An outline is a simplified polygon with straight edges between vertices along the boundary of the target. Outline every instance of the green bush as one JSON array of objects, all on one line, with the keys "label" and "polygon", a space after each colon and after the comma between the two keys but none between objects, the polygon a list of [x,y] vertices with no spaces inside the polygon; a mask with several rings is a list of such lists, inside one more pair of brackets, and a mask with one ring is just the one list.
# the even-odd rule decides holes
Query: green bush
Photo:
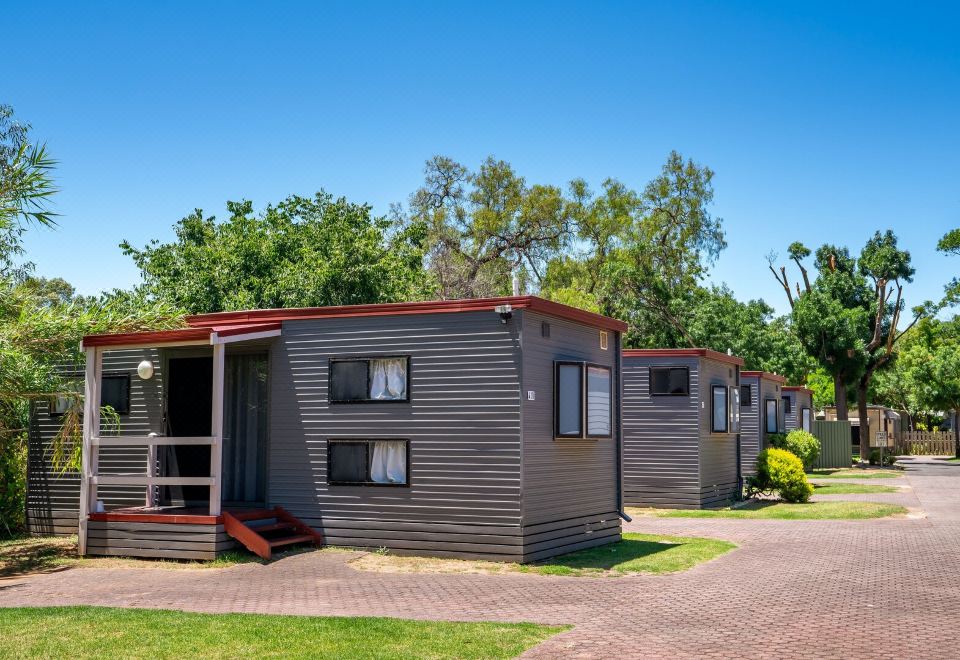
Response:
[{"label": "green bush", "polygon": [[9,435],[5,438],[0,433],[0,538],[12,535],[23,529],[24,522],[26,487],[26,473],[27,449],[26,438],[21,434]]},{"label": "green bush", "polygon": [[[883,455],[883,465],[890,466],[896,462],[897,457],[891,450],[884,450]],[[881,453],[880,449],[874,449],[870,452],[868,461],[870,465],[879,465],[881,460]]]},{"label": "green bush", "polygon": [[819,456],[821,447],[819,440],[811,433],[801,429],[796,429],[787,434],[776,434],[771,436],[771,443],[773,447],[786,450],[792,453],[800,459],[805,469],[809,470],[814,464]]},{"label": "green bush", "polygon": [[802,462],[797,456],[787,450],[775,448],[762,450],[758,456],[756,476],[751,478],[751,489],[760,492],[776,492],[784,501],[796,503],[807,502],[814,491],[807,479]]}]

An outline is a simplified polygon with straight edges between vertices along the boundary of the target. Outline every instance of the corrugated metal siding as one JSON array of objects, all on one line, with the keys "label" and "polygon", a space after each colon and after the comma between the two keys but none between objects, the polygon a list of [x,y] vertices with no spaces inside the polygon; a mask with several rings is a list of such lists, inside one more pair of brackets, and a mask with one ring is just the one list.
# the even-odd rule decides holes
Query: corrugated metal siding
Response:
[{"label": "corrugated metal siding", "polygon": [[[618,516],[616,416],[617,412],[619,335],[611,331],[608,336],[608,349],[600,349],[599,329],[523,310],[521,314],[523,361],[522,369],[523,491],[522,504],[525,554],[536,553],[537,557],[568,551],[573,546],[584,547],[618,540],[620,532],[620,520]],[[612,438],[554,440],[554,364],[556,360],[583,361],[611,368],[612,382]],[[564,524],[550,539],[540,539],[534,529],[545,524]],[[542,323],[550,323],[550,337],[543,337]],[[529,400],[528,392],[534,392],[535,400]]]},{"label": "corrugated metal siding", "polygon": [[700,379],[703,404],[700,408],[700,505],[705,506],[727,504],[736,496],[738,484],[737,455],[738,436],[734,433],[711,433],[711,386],[720,385],[728,388],[737,384],[736,366],[702,358],[700,364]]},{"label": "corrugated metal siding", "polygon": [[[322,532],[330,544],[387,547],[403,551],[470,554],[517,559],[521,557],[520,462],[520,329],[517,319],[505,324],[492,312],[285,321],[282,335],[274,342],[271,353],[271,427],[269,457],[268,498],[271,504],[281,505]],[[328,486],[327,481],[327,438],[394,438],[410,440],[410,487]],[[327,402],[328,360],[332,357],[391,355],[411,355],[411,402],[371,404],[331,404]]]},{"label": "corrugated metal siding", "polygon": [[[744,477],[756,474],[756,459],[760,449],[760,416],[761,404],[759,398],[759,385],[757,377],[747,377],[741,375],[741,385],[750,387],[750,406],[741,406],[741,469]],[[741,400],[745,403],[745,397]]]},{"label": "corrugated metal siding", "polygon": [[226,551],[236,547],[236,542],[225,533],[223,525],[207,525],[151,523],[109,522],[89,521],[87,554],[100,555],[178,559],[211,560]]},{"label": "corrugated metal siding", "polygon": [[782,411],[781,388],[780,384],[770,379],[754,377],[741,377],[742,384],[751,384],[754,405],[749,409],[744,409],[741,418],[742,427],[741,444],[744,461],[744,475],[754,474],[756,469],[756,455],[766,446],[766,437],[764,412],[766,399],[775,399],[778,404],[778,411]]},{"label": "corrugated metal siding", "polygon": [[783,392],[782,395],[790,397],[792,407],[790,414],[785,415],[785,423],[786,431],[790,431],[801,427],[800,409],[805,407],[811,409],[811,420],[814,420],[814,412],[812,408],[812,398],[809,393],[789,390]]},{"label": "corrugated metal siding", "polygon": [[[623,357],[623,465],[624,499],[626,504],[641,506],[700,507],[701,492],[700,479],[700,386],[699,359],[695,357],[674,358],[668,357]],[[649,396],[649,370],[650,366],[687,366],[690,374],[690,396]]]},{"label": "corrugated metal siding", "polygon": [[[27,510],[28,529],[35,534],[74,534],[77,530],[80,485],[78,472],[73,471],[61,474],[51,466],[49,452],[51,442],[60,428],[60,417],[50,415],[48,400],[37,400],[33,407],[28,454],[28,477]],[[162,420],[161,400],[162,378],[161,363],[156,349],[105,351],[103,358],[103,375],[130,373],[130,413],[120,415],[120,435],[146,435],[151,432],[160,432]],[[146,449],[110,447],[100,450],[99,467],[101,474],[146,473]],[[143,504],[145,495],[143,487],[103,486],[98,489],[98,497],[108,506],[135,506]],[[136,367],[143,359],[152,359],[156,369],[154,377],[145,381],[136,376]],[[64,373],[75,374],[79,379],[83,378],[82,366],[65,365],[62,369]]]}]

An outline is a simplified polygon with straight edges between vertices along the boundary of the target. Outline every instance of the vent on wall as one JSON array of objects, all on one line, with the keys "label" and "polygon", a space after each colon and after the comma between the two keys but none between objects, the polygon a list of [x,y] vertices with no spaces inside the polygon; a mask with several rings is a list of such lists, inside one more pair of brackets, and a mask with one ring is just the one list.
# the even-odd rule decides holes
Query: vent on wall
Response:
[{"label": "vent on wall", "polygon": [[605,331],[600,331],[600,347],[603,351],[608,349],[608,333]]},{"label": "vent on wall", "polygon": [[547,322],[542,322],[541,327],[541,331],[542,337],[546,338],[550,338],[550,324]]}]

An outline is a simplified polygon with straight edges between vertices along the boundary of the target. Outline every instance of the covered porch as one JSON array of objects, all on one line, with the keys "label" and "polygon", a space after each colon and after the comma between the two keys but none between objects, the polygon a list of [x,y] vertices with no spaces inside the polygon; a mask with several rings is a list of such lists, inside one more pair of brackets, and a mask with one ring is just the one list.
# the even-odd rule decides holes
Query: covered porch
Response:
[{"label": "covered porch", "polygon": [[[282,532],[299,531],[292,536],[306,537],[307,531],[283,519],[287,512],[266,508],[267,388],[269,343],[283,331],[280,322],[202,327],[158,332],[88,336],[84,338],[85,367],[83,439],[79,510],[79,553],[90,554],[208,560],[235,546],[235,538],[262,555]],[[105,357],[133,349],[150,349],[150,358],[139,361],[135,376],[127,374],[127,385],[108,383],[108,387],[125,387],[128,400],[132,389],[138,392],[133,406],[155,411],[146,434],[142,423],[124,427],[125,416],[111,413],[101,420],[105,378],[116,378],[115,372],[105,371]],[[101,468],[102,449],[138,456],[134,464],[146,467],[135,472]],[[143,505],[106,505],[100,491],[118,488],[130,493],[143,488]],[[265,547],[248,533],[253,526],[261,530],[253,535],[268,542]]]}]

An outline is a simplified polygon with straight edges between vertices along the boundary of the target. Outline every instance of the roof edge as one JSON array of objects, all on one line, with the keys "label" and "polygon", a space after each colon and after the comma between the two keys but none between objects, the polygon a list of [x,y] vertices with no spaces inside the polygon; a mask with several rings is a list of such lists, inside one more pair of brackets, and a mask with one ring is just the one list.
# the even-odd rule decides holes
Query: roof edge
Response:
[{"label": "roof edge", "polygon": [[741,376],[752,377],[758,377],[763,379],[771,380],[785,385],[787,379],[783,376],[769,372],[761,371],[752,371],[749,370],[745,371],[741,371]]},{"label": "roof edge", "polygon": [[700,357],[739,366],[743,366],[745,363],[743,359],[737,356],[730,355],[709,349],[701,348],[691,348],[669,349],[654,348],[652,349],[625,349],[622,351],[623,357]]},{"label": "roof edge", "polygon": [[224,324],[240,324],[330,318],[464,312],[475,311],[494,311],[495,307],[508,304],[514,309],[528,309],[556,317],[563,318],[604,329],[622,332],[627,330],[627,324],[619,320],[534,296],[504,296],[505,297],[353,305],[297,308],[283,308],[221,312],[188,316],[186,320],[189,325],[195,327],[208,327]]},{"label": "roof edge", "polygon": [[812,390],[804,386],[785,385],[780,388],[784,391],[790,391],[805,392],[813,395],[814,393]]}]

